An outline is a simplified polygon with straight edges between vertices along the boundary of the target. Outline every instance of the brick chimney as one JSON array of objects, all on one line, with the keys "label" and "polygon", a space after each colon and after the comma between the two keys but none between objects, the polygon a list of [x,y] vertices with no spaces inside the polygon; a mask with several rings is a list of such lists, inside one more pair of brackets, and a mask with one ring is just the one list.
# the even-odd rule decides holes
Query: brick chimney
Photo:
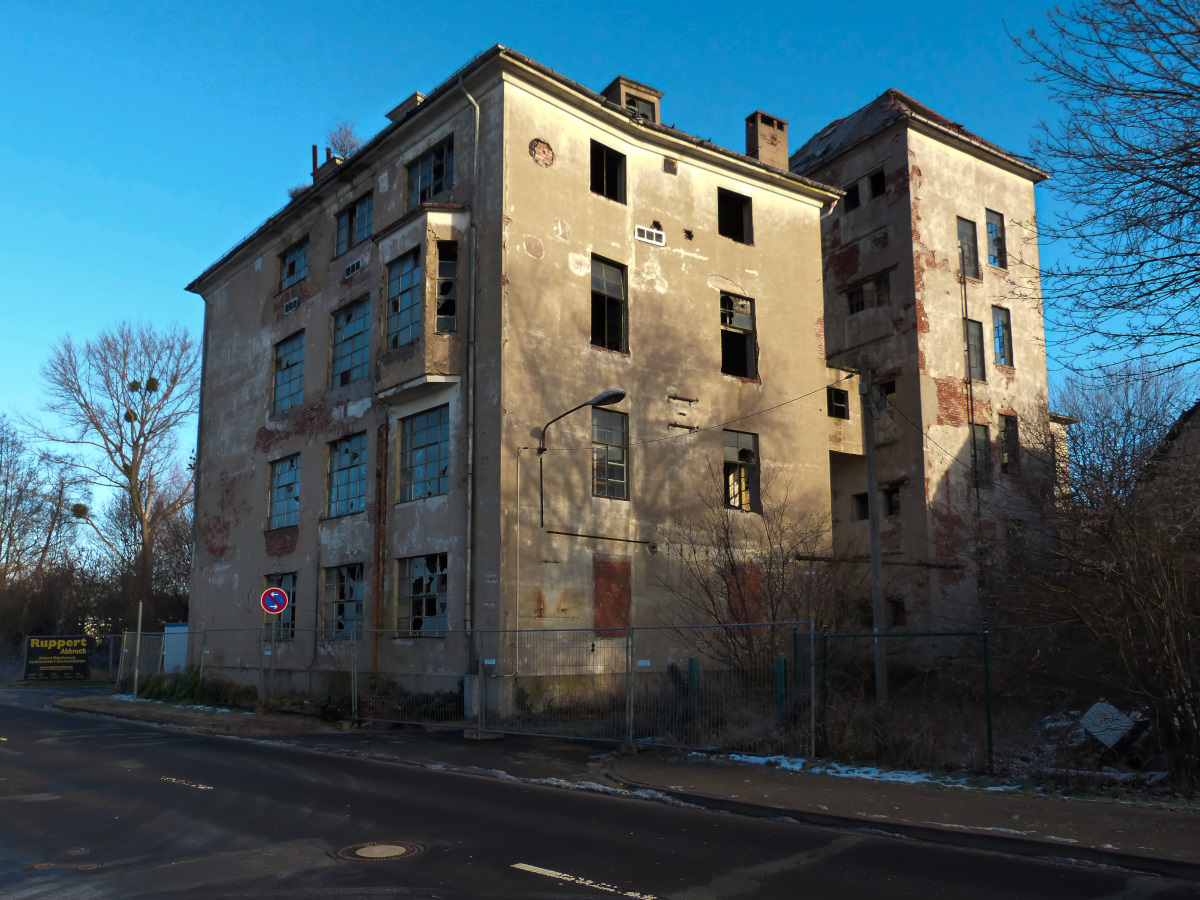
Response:
[{"label": "brick chimney", "polygon": [[783,120],[760,111],[756,111],[746,118],[746,155],[754,158],[765,164],[788,171],[788,155],[787,122]]}]

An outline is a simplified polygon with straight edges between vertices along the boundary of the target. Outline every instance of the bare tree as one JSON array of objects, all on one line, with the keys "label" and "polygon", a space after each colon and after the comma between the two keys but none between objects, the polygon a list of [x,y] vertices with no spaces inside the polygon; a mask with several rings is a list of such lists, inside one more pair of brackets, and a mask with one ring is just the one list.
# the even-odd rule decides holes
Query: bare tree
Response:
[{"label": "bare tree", "polygon": [[[674,598],[667,624],[681,626],[680,635],[698,649],[733,669],[748,670],[767,665],[791,646],[791,629],[757,627],[758,623],[808,621],[829,625],[837,623],[850,593],[848,569],[829,558],[830,525],[826,513],[796,509],[789,483],[776,472],[764,470],[759,486],[760,511],[753,514],[729,508],[726,482],[721,472],[711,467],[708,478],[698,486],[696,512],[676,519],[662,528],[668,558],[659,581]],[[692,628],[686,626],[730,626]]]},{"label": "bare tree", "polygon": [[80,345],[67,335],[54,347],[41,372],[48,400],[46,410],[53,418],[52,423],[25,422],[36,438],[69,451],[68,463],[81,481],[93,487],[124,493],[136,538],[127,543],[82,501],[70,504],[73,515],[87,523],[107,549],[137,571],[142,592],[150,588],[155,542],[160,530],[191,503],[192,475],[179,463],[179,431],[190,424],[198,411],[200,359],[197,344],[187,331],[177,326],[161,332],[148,325],[121,324]]},{"label": "bare tree", "polygon": [[1147,360],[1157,369],[1200,362],[1200,190],[1195,177],[1200,158],[1200,14],[1191,0],[1093,0],[1050,12],[1048,35],[1033,32],[1016,40],[1063,111],[1059,123],[1045,126],[1034,150],[1053,173],[1050,186],[1069,210],[1043,227],[1043,233],[1070,246],[1070,261],[1046,272],[1046,301],[1059,323],[1076,337],[1077,355],[1117,354],[1123,359]]},{"label": "bare tree", "polygon": [[354,123],[343,120],[339,120],[326,134],[326,142],[336,155],[344,159],[348,158],[359,150],[363,144],[362,139],[354,132]]}]

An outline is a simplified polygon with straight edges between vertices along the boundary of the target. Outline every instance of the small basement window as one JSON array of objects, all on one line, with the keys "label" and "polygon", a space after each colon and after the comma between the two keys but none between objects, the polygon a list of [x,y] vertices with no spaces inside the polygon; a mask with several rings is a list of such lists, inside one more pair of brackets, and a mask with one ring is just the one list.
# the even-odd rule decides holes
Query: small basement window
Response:
[{"label": "small basement window", "polygon": [[718,214],[718,231],[720,235],[745,244],[753,244],[752,215],[752,202],[750,198],[732,191],[718,188],[717,196]]}]

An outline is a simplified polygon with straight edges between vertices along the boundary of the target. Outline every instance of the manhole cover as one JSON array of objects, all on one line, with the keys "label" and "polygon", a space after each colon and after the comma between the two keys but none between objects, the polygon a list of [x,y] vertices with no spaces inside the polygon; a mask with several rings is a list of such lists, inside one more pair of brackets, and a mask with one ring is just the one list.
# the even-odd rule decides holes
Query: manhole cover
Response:
[{"label": "manhole cover", "polygon": [[44,862],[46,863],[41,863],[33,864],[29,867],[35,870],[40,870],[56,868],[56,864],[54,863]]},{"label": "manhole cover", "polygon": [[338,856],[344,859],[355,861],[386,861],[406,858],[417,854],[423,849],[420,845],[409,842],[396,841],[398,842],[366,842],[345,847],[338,851]]},{"label": "manhole cover", "polygon": [[82,864],[74,868],[78,871],[90,871],[98,869],[101,867],[101,864],[93,863],[86,864]]}]

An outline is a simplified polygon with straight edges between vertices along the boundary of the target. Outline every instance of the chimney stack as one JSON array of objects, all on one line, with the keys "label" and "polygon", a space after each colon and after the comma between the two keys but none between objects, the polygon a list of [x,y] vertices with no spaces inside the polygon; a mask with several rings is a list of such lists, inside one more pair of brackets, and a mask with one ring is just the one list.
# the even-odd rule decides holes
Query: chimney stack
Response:
[{"label": "chimney stack", "polygon": [[332,150],[330,147],[326,147],[326,162],[332,161]]},{"label": "chimney stack", "polygon": [[312,170],[315,175],[319,165],[318,150],[318,145],[312,145]]},{"label": "chimney stack", "polygon": [[788,171],[788,155],[787,122],[783,120],[760,111],[756,111],[746,118],[746,155],[754,158],[767,165]]}]

